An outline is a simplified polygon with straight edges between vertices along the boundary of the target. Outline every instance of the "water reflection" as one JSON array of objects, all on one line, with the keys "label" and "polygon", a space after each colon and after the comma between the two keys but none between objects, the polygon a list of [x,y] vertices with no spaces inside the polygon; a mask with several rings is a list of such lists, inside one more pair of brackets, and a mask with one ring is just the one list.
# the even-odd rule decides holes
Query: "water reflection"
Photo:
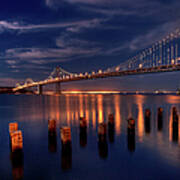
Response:
[{"label": "water reflection", "polygon": [[107,127],[105,123],[100,123],[98,126],[98,144],[99,156],[104,159],[108,157],[108,148],[107,137],[106,132],[107,134]]},{"label": "water reflection", "polygon": [[98,95],[97,98],[97,104],[98,118],[98,123],[102,123],[104,121],[103,112],[103,95]]},{"label": "water reflection", "polygon": [[84,111],[83,106],[84,108],[83,101],[83,95],[79,95],[79,109],[80,107],[79,112],[80,117],[83,117],[84,115]]},{"label": "water reflection", "polygon": [[49,132],[48,137],[48,146],[49,152],[54,152],[52,153],[57,152],[57,137],[56,133],[52,133],[50,134]]},{"label": "water reflection", "polygon": [[121,120],[120,107],[120,97],[117,95],[115,95],[114,98],[115,113],[115,118],[116,122],[115,120],[115,126],[117,135],[120,135],[121,124]]},{"label": "water reflection", "polygon": [[128,149],[130,152],[134,152],[135,150],[135,120],[131,118],[128,119],[127,135]]},{"label": "water reflection", "polygon": [[71,169],[72,165],[72,149],[71,144],[64,144],[66,145],[62,145],[61,152],[61,167],[64,171],[65,170]]},{"label": "water reflection", "polygon": [[20,150],[13,152],[10,153],[10,157],[12,166],[12,170],[13,180],[21,180],[23,179],[24,169],[24,156],[22,151]]},{"label": "water reflection", "polygon": [[143,122],[144,122],[143,108],[143,104],[145,100],[145,96],[137,96],[136,99],[136,101],[138,109],[138,125],[137,123],[138,127],[138,131],[139,141],[142,142],[143,140],[144,126]]},{"label": "water reflection", "polygon": [[92,95],[91,98],[91,108],[92,114],[91,118],[92,116],[92,121],[93,129],[97,128],[96,127],[96,108],[95,103],[96,105],[95,99],[96,101],[95,96],[96,95]]},{"label": "water reflection", "polygon": [[80,128],[80,145],[81,147],[85,147],[87,144],[87,129],[85,128]]},{"label": "water reflection", "polygon": [[[179,156],[179,149],[178,142],[180,142],[180,137],[179,128],[180,130],[178,110],[180,110],[180,96],[150,96],[136,95],[132,96],[112,95],[86,95],[80,94],[78,95],[47,96],[43,96],[29,99],[24,104],[20,102],[18,105],[18,110],[14,113],[16,118],[26,124],[28,121],[28,126],[34,124],[38,124],[42,125],[46,123],[49,118],[56,118],[57,126],[68,125],[73,129],[72,134],[73,143],[79,145],[75,147],[76,154],[73,154],[73,156],[78,156],[79,151],[85,152],[94,151],[98,153],[100,158],[103,159],[109,160],[113,152],[110,148],[116,146],[119,152],[124,144],[123,138],[125,137],[125,145],[129,152],[138,153],[141,147],[139,144],[143,145],[143,147],[148,148],[154,153],[155,149],[158,156],[162,156],[169,163],[180,163]],[[61,166],[63,170],[72,168],[72,149],[67,150],[63,147],[61,150]],[[49,152],[56,152],[58,149],[59,136],[55,134],[48,137],[48,144]],[[130,130],[127,126],[127,119],[131,115],[135,121],[135,128]],[[85,117],[87,121],[87,129],[79,128],[79,117]],[[106,127],[106,133],[99,135],[98,132],[98,128],[100,123],[105,123]],[[43,135],[43,129],[38,135],[39,129],[32,129],[37,133],[33,136]],[[109,123],[109,115],[113,114],[113,123]],[[174,105],[176,107],[176,111],[171,109]],[[45,136],[47,137],[47,128]],[[95,139],[98,135],[98,141]],[[79,150],[80,147],[86,147]]]}]

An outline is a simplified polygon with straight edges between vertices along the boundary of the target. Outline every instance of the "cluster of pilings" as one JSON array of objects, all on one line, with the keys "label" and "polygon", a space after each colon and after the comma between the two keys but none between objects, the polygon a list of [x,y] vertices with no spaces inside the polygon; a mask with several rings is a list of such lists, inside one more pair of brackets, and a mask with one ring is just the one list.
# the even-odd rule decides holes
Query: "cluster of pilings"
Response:
[{"label": "cluster of pilings", "polygon": [[23,165],[24,161],[23,148],[23,138],[22,131],[20,130],[18,130],[18,123],[16,122],[12,122],[14,123],[9,123],[9,133],[10,145],[11,153],[10,151],[10,156],[12,167],[12,173],[13,177],[15,180],[19,180],[23,178]]},{"label": "cluster of pilings", "polygon": [[[24,161],[23,146],[23,138],[22,131],[18,129],[18,122],[9,123],[9,134],[11,154],[10,156],[12,164],[13,174],[14,179],[23,179],[23,165]],[[99,123],[98,128],[98,146],[99,156],[104,159],[108,157],[108,142],[113,143],[114,142],[115,128],[115,120],[113,114],[109,114],[107,123]],[[60,128],[61,150],[61,166],[63,170],[71,169],[72,164],[72,147],[71,128],[66,126]],[[48,146],[49,152],[57,152],[57,133],[56,120],[52,119],[48,121]],[[136,141],[135,134],[136,134],[135,121],[131,116],[127,121],[127,147],[130,152],[135,152]],[[85,117],[80,117],[79,122],[79,138],[80,146],[84,148],[87,144],[87,121]],[[173,107],[172,110],[172,140],[177,143],[179,135],[178,129],[179,131],[178,123],[179,125],[179,120],[178,113],[176,107]],[[145,109],[144,114],[144,119],[145,133],[150,135],[151,129],[151,113],[150,109]],[[163,108],[159,107],[157,110],[157,130],[162,132],[163,126]],[[108,141],[107,139],[107,133],[108,134]]]},{"label": "cluster of pilings", "polygon": [[[179,120],[178,113],[176,107],[172,107],[172,122],[171,126],[172,130],[172,140],[175,142],[177,142],[179,137]],[[150,109],[146,109],[145,112],[145,123],[144,121],[145,129],[145,133],[148,134],[151,132],[151,122],[150,124],[151,118],[151,114]],[[162,131],[163,127],[163,108],[161,107],[159,107],[157,111],[157,129],[158,131]]]},{"label": "cluster of pilings", "polygon": [[[135,120],[133,118],[129,118],[128,121],[127,133],[128,149],[131,152],[135,151],[135,130],[136,132],[135,125]],[[179,122],[178,113],[176,107],[173,107],[172,110],[172,125],[171,123],[172,131],[172,138],[173,142],[178,142],[179,134],[179,128],[178,126]],[[145,132],[147,135],[150,134],[151,130],[151,113],[150,109],[145,109],[144,116],[144,120]],[[162,131],[163,127],[163,108],[161,107],[160,106],[157,110],[157,129],[158,131]]]},{"label": "cluster of pilings", "polygon": [[[61,166],[63,170],[70,169],[72,164],[72,153],[71,136],[71,131],[70,127],[61,127],[60,129],[61,147]],[[51,153],[57,152],[57,134],[56,121],[53,119],[52,119],[48,121],[48,148]]]},{"label": "cluster of pilings", "polygon": [[111,113],[108,117],[108,121],[107,125],[106,123],[100,123],[98,126],[98,142],[99,156],[102,158],[107,158],[108,154],[108,148],[107,137],[107,133],[108,131],[109,142],[112,143],[114,142],[114,128],[115,124],[114,119],[114,115],[112,114]]}]

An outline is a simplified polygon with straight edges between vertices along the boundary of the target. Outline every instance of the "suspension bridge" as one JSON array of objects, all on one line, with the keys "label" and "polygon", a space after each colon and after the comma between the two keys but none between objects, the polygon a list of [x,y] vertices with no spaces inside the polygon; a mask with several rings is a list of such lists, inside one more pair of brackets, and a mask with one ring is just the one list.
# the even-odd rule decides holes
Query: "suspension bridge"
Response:
[{"label": "suspension bridge", "polygon": [[176,71],[180,71],[180,57],[179,53],[180,41],[180,29],[176,29],[175,31],[167,35],[167,36],[151,45],[151,46],[144,49],[136,55],[132,57],[120,64],[103,71],[101,69],[96,72],[92,71],[91,73],[85,72],[87,73],[71,73],[67,71],[60,67],[56,67],[50,74],[48,78],[42,81],[38,81],[36,82],[29,78],[25,82],[24,84],[16,84],[16,88],[13,88],[13,92],[16,92],[25,89],[33,87],[37,87],[38,94],[41,94],[43,90],[43,86],[50,84],[56,84],[56,91],[60,93],[60,84],[67,82],[84,80],[91,79],[105,78],[119,76],[135,75],[140,74],[154,73],[169,72]]}]

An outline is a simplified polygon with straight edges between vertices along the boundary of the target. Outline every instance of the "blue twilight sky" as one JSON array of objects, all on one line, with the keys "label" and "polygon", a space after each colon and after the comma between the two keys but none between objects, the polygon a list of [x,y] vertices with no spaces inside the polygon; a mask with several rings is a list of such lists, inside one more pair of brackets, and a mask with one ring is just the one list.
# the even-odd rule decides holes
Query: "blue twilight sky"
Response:
[{"label": "blue twilight sky", "polygon": [[0,77],[0,85],[13,85],[18,81],[22,81],[30,76],[35,80],[40,80],[45,79],[49,75],[53,68],[58,65],[71,72],[82,72],[108,68],[112,66],[117,65],[129,57],[134,55],[140,50],[150,45],[170,32],[176,29],[180,21],[180,0],[31,0],[27,1],[23,0],[7,0],[1,2],[0,7],[0,64],[1,68]]}]

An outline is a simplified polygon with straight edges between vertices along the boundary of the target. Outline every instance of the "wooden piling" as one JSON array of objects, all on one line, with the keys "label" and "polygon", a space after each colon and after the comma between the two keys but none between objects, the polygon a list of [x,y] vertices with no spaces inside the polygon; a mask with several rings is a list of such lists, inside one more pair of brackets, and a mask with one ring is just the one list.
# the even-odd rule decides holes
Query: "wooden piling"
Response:
[{"label": "wooden piling", "polygon": [[61,140],[62,144],[72,143],[71,142],[71,131],[70,127],[62,127],[60,130]]},{"label": "wooden piling", "polygon": [[11,137],[11,133],[18,130],[18,123],[16,122],[11,122],[13,123],[9,123],[9,134]]},{"label": "wooden piling", "polygon": [[87,122],[85,117],[80,117],[80,128],[87,128]]},{"label": "wooden piling", "polygon": [[107,126],[105,123],[100,123],[98,127],[98,131],[99,141],[105,141],[106,140]]},{"label": "wooden piling", "polygon": [[151,118],[151,111],[149,109],[145,109],[145,122],[144,123],[145,127],[145,131],[148,135],[150,133],[151,129],[151,122],[150,124]]},{"label": "wooden piling", "polygon": [[158,113],[157,117],[158,121],[158,130],[161,131],[163,127],[163,108],[159,107],[158,109]]},{"label": "wooden piling", "polygon": [[67,170],[67,169],[71,168],[72,162],[72,152],[71,137],[71,131],[70,127],[62,127],[60,130],[61,136],[61,140],[62,144],[61,149],[61,166],[63,170]]},{"label": "wooden piling", "polygon": [[56,132],[56,121],[53,119],[49,120],[48,121],[48,131],[51,132]]},{"label": "wooden piling", "polygon": [[135,121],[131,116],[128,120],[127,133],[128,148],[128,149],[130,152],[134,152],[135,150]]},{"label": "wooden piling", "polygon": [[114,141],[114,128],[115,130],[114,125],[114,115],[113,114],[109,114],[108,119],[108,134],[109,140],[112,144]]},{"label": "wooden piling", "polygon": [[135,129],[135,120],[133,118],[129,118],[128,121],[128,129],[133,130]]},{"label": "wooden piling", "polygon": [[145,119],[150,119],[151,115],[151,111],[149,109],[145,109]]},{"label": "wooden piling", "polygon": [[178,113],[176,107],[173,107],[172,110],[172,116],[173,122],[178,122]]},{"label": "wooden piling", "polygon": [[173,107],[172,110],[172,120],[173,118],[172,125],[172,131],[173,131],[172,135],[172,139],[174,142],[178,142],[179,134],[179,124],[178,126],[179,122],[178,113],[176,107]]},{"label": "wooden piling", "polygon": [[114,125],[114,115],[113,114],[109,114],[108,119],[108,125]]},{"label": "wooden piling", "polygon": [[107,127],[105,123],[100,123],[98,127],[98,135],[106,135],[106,131]]},{"label": "wooden piling", "polygon": [[18,150],[22,150],[23,148],[23,140],[22,131],[18,130],[19,131],[13,131],[11,134],[11,138],[10,136],[11,140],[11,148],[12,152],[14,152]]}]

